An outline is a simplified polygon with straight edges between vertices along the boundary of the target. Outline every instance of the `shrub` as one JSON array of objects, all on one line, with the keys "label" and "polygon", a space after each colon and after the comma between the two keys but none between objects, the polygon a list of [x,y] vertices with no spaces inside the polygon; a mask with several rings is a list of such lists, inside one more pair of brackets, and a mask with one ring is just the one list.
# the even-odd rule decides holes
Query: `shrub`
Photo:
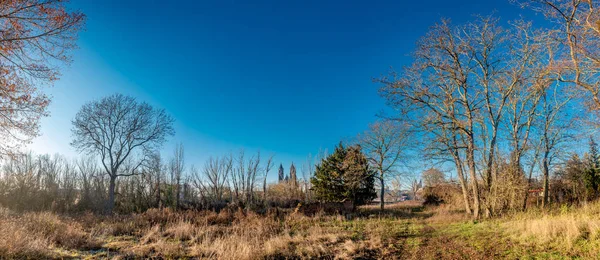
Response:
[{"label": "shrub", "polygon": [[448,183],[442,183],[434,186],[424,187],[422,194],[424,201],[424,205],[436,205],[445,204],[458,207],[463,208],[462,194],[459,186],[454,184]]}]

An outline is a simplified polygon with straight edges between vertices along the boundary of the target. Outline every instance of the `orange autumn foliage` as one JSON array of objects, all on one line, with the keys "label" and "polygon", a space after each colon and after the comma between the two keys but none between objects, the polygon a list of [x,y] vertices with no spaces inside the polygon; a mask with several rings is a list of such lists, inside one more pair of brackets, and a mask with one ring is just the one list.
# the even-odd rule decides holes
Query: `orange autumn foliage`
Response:
[{"label": "orange autumn foliage", "polygon": [[37,136],[39,131],[39,119],[47,114],[47,107],[51,99],[38,88],[43,85],[50,85],[58,79],[60,66],[70,63],[69,51],[75,48],[79,30],[83,28],[85,17],[82,13],[69,11],[65,6],[66,1],[60,0],[5,0],[0,2],[0,156],[12,155],[24,144],[30,141],[32,137]]}]

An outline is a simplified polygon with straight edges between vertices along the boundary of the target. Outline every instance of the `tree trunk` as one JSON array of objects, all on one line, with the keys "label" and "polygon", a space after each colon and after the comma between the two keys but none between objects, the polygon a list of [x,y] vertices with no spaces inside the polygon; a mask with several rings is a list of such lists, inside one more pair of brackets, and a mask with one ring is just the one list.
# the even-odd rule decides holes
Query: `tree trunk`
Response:
[{"label": "tree trunk", "polygon": [[380,176],[381,189],[380,198],[380,209],[382,213],[384,210],[384,208],[385,186],[384,187],[385,182],[383,177],[383,173],[381,173]]},{"label": "tree trunk", "polygon": [[266,177],[267,179],[266,174],[263,182],[263,199],[266,204],[267,198],[267,192],[266,187],[267,189],[266,185],[267,187],[266,183],[267,185]]},{"label": "tree trunk", "polygon": [[175,209],[179,209],[180,205],[180,178],[178,174],[176,182],[175,201]]},{"label": "tree trunk", "polygon": [[455,156],[455,161],[456,165],[457,173],[461,187],[465,208],[467,214],[471,215],[472,213],[468,197],[468,190],[466,182],[464,176],[462,165],[459,158]]},{"label": "tree trunk", "polygon": [[491,193],[492,185],[492,179],[493,181],[492,175],[494,163],[495,149],[496,144],[497,140],[497,128],[495,125],[493,129],[492,139],[491,139],[489,151],[487,164],[486,171],[486,188],[489,193]]},{"label": "tree trunk", "polygon": [[469,193],[466,180],[464,174],[463,162],[462,161],[458,149],[458,143],[457,138],[454,134],[451,145],[455,148],[451,148],[454,161],[456,166],[457,174],[461,188],[462,193],[466,212],[469,216],[472,212],[469,201]]},{"label": "tree trunk", "polygon": [[531,187],[531,181],[534,168],[534,165],[536,165],[538,158],[539,153],[539,149],[536,148],[533,162],[531,168],[530,166],[527,182],[527,186],[524,198],[523,205],[523,211],[525,211],[527,207],[528,198],[529,194],[529,190]]},{"label": "tree trunk", "polygon": [[475,219],[479,219],[480,203],[480,196],[478,188],[477,176],[476,171],[475,165],[474,150],[474,143],[473,136],[469,135],[468,134],[467,157],[467,162],[469,166],[469,170],[473,192],[473,216]]},{"label": "tree trunk", "polygon": [[114,209],[115,203],[115,197],[116,177],[118,176],[114,175],[111,175],[110,177],[109,192],[109,196],[106,207],[106,213],[111,214],[112,214]]},{"label": "tree trunk", "polygon": [[546,151],[544,155],[543,162],[542,161],[543,166],[542,168],[544,181],[543,179],[543,196],[542,207],[546,207],[548,202],[549,202],[549,173],[548,156],[548,152]]},{"label": "tree trunk", "polygon": [[156,205],[158,208],[162,208],[161,194],[160,189],[160,174],[157,174],[156,188],[155,193]]},{"label": "tree trunk", "polygon": [[[496,176],[493,169],[494,165],[495,152],[497,139],[497,127],[495,124],[492,131],[493,131],[489,149],[487,165],[485,173],[485,179],[486,197],[492,201],[496,201],[494,197],[497,195],[492,191],[493,187],[492,183]],[[494,206],[490,203],[486,203],[485,208],[485,217],[488,218],[492,216]]]}]

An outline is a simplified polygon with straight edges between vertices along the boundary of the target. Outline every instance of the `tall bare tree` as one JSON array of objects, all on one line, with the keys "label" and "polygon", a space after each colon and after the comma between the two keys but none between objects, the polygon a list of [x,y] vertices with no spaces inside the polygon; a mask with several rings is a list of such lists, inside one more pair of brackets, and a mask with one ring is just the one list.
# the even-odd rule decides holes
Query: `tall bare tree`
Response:
[{"label": "tall bare tree", "polygon": [[174,120],[161,109],[156,109],[144,102],[140,103],[133,98],[119,94],[115,94],[84,105],[73,120],[73,127],[72,131],[74,138],[71,145],[80,151],[99,156],[106,175],[110,176],[109,193],[106,208],[106,212],[112,212],[115,204],[115,182],[118,177],[133,175],[142,162],[142,160],[130,169],[135,171],[125,172],[120,169],[126,160],[137,154],[145,155],[161,146],[167,137],[175,133],[172,125]]},{"label": "tall bare tree", "polygon": [[370,163],[378,173],[377,179],[380,181],[380,208],[383,212],[385,203],[384,199],[385,195],[386,180],[394,174],[398,174],[397,167],[401,159],[406,159],[406,153],[410,140],[410,133],[408,125],[390,120],[383,120],[371,124],[366,132],[358,136],[358,141],[361,145]]},{"label": "tall bare tree", "polygon": [[182,142],[176,146],[174,153],[174,157],[172,159],[170,166],[171,175],[171,179],[172,188],[174,189],[172,194],[173,196],[174,206],[176,209],[180,207],[181,189],[181,182],[183,173],[185,169],[184,148]]},{"label": "tall bare tree", "polygon": [[[203,169],[203,174],[207,181],[206,187],[210,196],[214,202],[219,203],[223,201],[224,194],[227,187],[227,183],[229,178],[232,173],[233,167],[233,160],[232,156],[224,156],[226,157],[209,158],[205,165]],[[199,183],[203,183],[200,180]]]},{"label": "tall bare tree", "polygon": [[267,179],[269,172],[273,166],[273,159],[274,155],[271,155],[268,159],[265,166],[264,170],[263,183],[263,200],[266,201],[267,199]]},{"label": "tall bare tree", "polygon": [[153,182],[152,187],[154,198],[154,204],[153,202],[154,207],[163,208],[162,198],[161,185],[164,180],[163,171],[164,173],[164,167],[160,152],[156,151],[151,153],[150,153],[146,162],[147,174],[150,175]]},{"label": "tall bare tree", "polygon": [[301,169],[302,177],[303,179],[302,184],[303,186],[302,191],[304,192],[305,196],[305,200],[308,201],[311,199],[311,186],[310,180],[314,175],[315,168],[315,164],[314,160],[318,158],[312,158],[314,157],[310,154],[309,154],[306,159],[305,163],[302,164]]},{"label": "tall bare tree", "polygon": [[549,202],[549,194],[550,168],[557,157],[557,148],[570,137],[568,129],[572,122],[564,121],[568,118],[562,115],[566,112],[564,108],[568,105],[572,98],[568,91],[559,84],[556,84],[555,87],[550,87],[545,88],[542,95],[541,110],[539,115],[541,124],[540,129],[540,142],[541,168],[543,179],[543,199],[542,206],[546,206]]},{"label": "tall bare tree", "polygon": [[98,174],[98,165],[93,157],[84,157],[79,159],[75,162],[81,181],[81,204],[86,208],[90,208],[93,202],[92,195],[92,178]]},{"label": "tall bare tree", "polygon": [[420,126],[422,130],[429,128],[443,127],[452,131],[452,135],[459,135],[464,144],[459,151],[464,152],[467,166],[471,180],[471,188],[473,196],[473,214],[474,218],[479,218],[480,203],[479,186],[477,180],[477,173],[475,153],[476,149],[476,118],[481,109],[482,104],[479,94],[475,93],[471,84],[474,71],[471,57],[465,51],[465,42],[461,36],[460,28],[451,28],[446,20],[432,28],[428,34],[417,43],[417,49],[414,54],[414,63],[401,74],[394,72],[380,80],[383,85],[381,92],[391,106],[399,110],[407,120],[414,119],[412,125]]},{"label": "tall bare tree", "polygon": [[543,14],[557,27],[549,28],[548,33],[558,36],[552,38],[561,47],[556,52],[553,67],[557,80],[564,82],[573,83],[583,91],[588,98],[591,110],[600,110],[600,28],[599,24],[600,16],[600,11],[598,8],[600,1],[596,0],[531,0],[527,1],[517,1]]},{"label": "tall bare tree", "polygon": [[233,168],[231,177],[231,181],[236,201],[245,204],[253,202],[254,190],[259,171],[260,171],[260,152],[257,153],[257,155],[251,157],[246,160],[244,151],[242,150],[236,160],[237,166]]},{"label": "tall bare tree", "polygon": [[446,182],[446,178],[444,173],[440,170],[436,168],[430,168],[422,172],[421,176],[423,181],[423,184],[427,187],[432,187]]},{"label": "tall bare tree", "polygon": [[[464,171],[468,171],[471,186],[472,208],[474,217],[479,217],[480,210],[485,210],[486,217],[494,214],[494,196],[496,188],[493,181],[498,179],[498,160],[501,142],[504,141],[502,128],[511,117],[510,109],[512,98],[532,89],[541,73],[549,71],[541,64],[547,61],[544,41],[539,37],[540,33],[532,31],[529,23],[518,21],[513,22],[506,28],[499,26],[498,19],[491,17],[480,17],[474,21],[461,26],[450,26],[447,20],[433,27],[425,37],[418,42],[413,64],[401,73],[392,73],[380,81],[384,84],[382,93],[394,107],[398,109],[403,117],[421,130],[437,154],[443,157],[450,157],[454,160],[461,183],[467,181],[459,175]],[[463,197],[469,197],[464,188]],[[480,179],[484,189],[479,188]],[[485,200],[481,200],[481,191]],[[523,130],[519,129],[519,136]],[[534,116],[528,113],[529,118]]]}]

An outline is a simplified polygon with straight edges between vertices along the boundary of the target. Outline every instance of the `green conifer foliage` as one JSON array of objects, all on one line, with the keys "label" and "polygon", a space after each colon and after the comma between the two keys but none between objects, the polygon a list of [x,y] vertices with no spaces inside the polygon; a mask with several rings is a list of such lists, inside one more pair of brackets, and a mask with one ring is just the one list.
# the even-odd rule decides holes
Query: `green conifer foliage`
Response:
[{"label": "green conifer foliage", "polygon": [[600,184],[600,156],[598,152],[597,144],[593,138],[590,138],[589,144],[590,148],[589,154],[586,157],[587,168],[584,172],[583,180],[586,187],[587,199],[594,199],[597,197],[598,191]]},{"label": "green conifer foliage", "polygon": [[375,172],[369,168],[367,160],[365,156],[362,152],[360,146],[351,146],[346,148],[340,143],[332,154],[322,160],[320,164],[316,166],[315,176],[311,180],[315,194],[317,199],[324,201],[331,201],[338,202],[346,200],[351,200],[356,205],[364,204],[370,201],[376,197],[374,186],[374,176]]}]

